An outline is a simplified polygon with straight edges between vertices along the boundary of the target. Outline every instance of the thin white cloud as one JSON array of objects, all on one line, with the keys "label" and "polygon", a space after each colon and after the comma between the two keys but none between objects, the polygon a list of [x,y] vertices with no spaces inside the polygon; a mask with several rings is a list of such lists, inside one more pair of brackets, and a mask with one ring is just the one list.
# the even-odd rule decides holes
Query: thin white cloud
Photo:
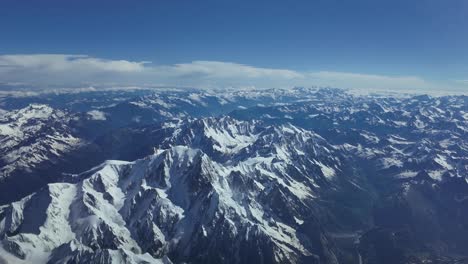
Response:
[{"label": "thin white cloud", "polygon": [[54,85],[58,86],[73,85],[95,82],[99,83],[111,80],[117,76],[121,76],[132,75],[144,72],[147,68],[146,66],[147,62],[135,62],[123,60],[109,60],[82,55],[50,54],[34,54],[30,55],[0,55],[0,83],[17,83],[28,84],[31,86],[47,86]]},{"label": "thin white cloud", "polygon": [[433,89],[434,85],[420,77],[412,76],[392,76],[378,75],[355,73],[338,72],[322,71],[310,73],[310,77],[320,83],[338,87],[345,87],[357,89],[361,88],[362,89],[392,90],[409,89]]},{"label": "thin white cloud", "polygon": [[148,62],[132,62],[124,60],[108,60],[90,57],[85,55],[45,54],[36,54],[32,55],[4,55],[0,56],[0,66],[3,66],[7,70],[31,70],[42,71],[47,73],[52,72],[62,72],[74,70],[92,72],[99,71],[122,72],[136,72],[143,71],[145,68],[144,64]]},{"label": "thin white cloud", "polygon": [[[390,76],[328,71],[302,72],[286,69],[280,69],[264,68],[230,62],[210,61],[196,61],[171,65],[155,65],[146,61],[111,60],[91,57],[84,55],[50,54],[34,54],[30,55],[0,55],[0,83],[20,83],[23,87],[28,85],[36,87],[46,86],[50,87],[90,85],[133,85],[137,86],[150,85],[184,86],[206,88],[241,87],[254,87],[261,88],[303,86],[330,86],[344,88],[371,90],[404,91],[422,91],[433,90],[442,87],[419,77],[415,76]],[[453,82],[444,84],[447,90],[450,85],[464,92],[468,92],[467,82]]]},{"label": "thin white cloud", "polygon": [[235,77],[252,78],[275,77],[290,79],[301,78],[303,75],[295,71],[279,69],[260,68],[236,63],[212,61],[195,61],[190,63],[177,64],[171,68],[179,74],[184,75],[200,74],[210,78],[231,78]]}]

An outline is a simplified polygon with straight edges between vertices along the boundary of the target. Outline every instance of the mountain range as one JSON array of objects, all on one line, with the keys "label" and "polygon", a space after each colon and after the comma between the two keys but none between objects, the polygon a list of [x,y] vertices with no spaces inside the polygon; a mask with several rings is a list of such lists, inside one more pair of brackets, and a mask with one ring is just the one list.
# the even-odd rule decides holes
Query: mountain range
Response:
[{"label": "mountain range", "polygon": [[342,89],[287,89],[218,91],[188,90],[117,91],[1,98],[0,104],[0,203],[0,262],[7,263],[468,263],[468,96],[433,97],[424,95],[352,95]]}]

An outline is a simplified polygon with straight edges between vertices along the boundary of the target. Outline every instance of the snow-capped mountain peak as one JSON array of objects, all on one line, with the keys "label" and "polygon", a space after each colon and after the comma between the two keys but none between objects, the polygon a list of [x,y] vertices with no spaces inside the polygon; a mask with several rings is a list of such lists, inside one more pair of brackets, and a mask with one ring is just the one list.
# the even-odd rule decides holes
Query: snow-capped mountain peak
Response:
[{"label": "snow-capped mountain peak", "polygon": [[[28,260],[46,258],[57,263],[66,260],[82,263],[89,259],[106,258],[112,262],[122,257],[129,259],[144,259],[150,263],[173,260],[177,262],[191,260],[204,259],[200,252],[210,255],[212,259],[222,260],[230,254],[233,262],[245,262],[248,255],[259,258],[256,247],[271,247],[269,255],[261,256],[272,262],[294,262],[317,253],[315,248],[302,241],[303,234],[296,229],[311,217],[313,209],[310,205],[321,186],[326,187],[330,176],[339,173],[341,164],[332,158],[328,159],[309,151],[325,147],[312,140],[312,134],[290,125],[275,127],[262,127],[256,122],[240,122],[233,119],[225,118],[215,123],[213,119],[192,121],[188,126],[198,128],[201,124],[206,137],[229,146],[233,142],[247,142],[247,145],[227,153],[237,157],[235,162],[224,160],[215,160],[201,148],[195,148],[199,142],[193,139],[190,129],[185,132],[193,146],[172,146],[158,149],[155,154],[133,162],[109,161],[85,173],[71,177],[69,183],[55,183],[20,201],[1,208],[0,233],[4,250],[21,259]],[[42,211],[43,217],[33,217]],[[228,248],[224,247],[226,243],[235,245]],[[266,148],[274,150],[267,155]],[[333,259],[332,254],[325,257]]]}]

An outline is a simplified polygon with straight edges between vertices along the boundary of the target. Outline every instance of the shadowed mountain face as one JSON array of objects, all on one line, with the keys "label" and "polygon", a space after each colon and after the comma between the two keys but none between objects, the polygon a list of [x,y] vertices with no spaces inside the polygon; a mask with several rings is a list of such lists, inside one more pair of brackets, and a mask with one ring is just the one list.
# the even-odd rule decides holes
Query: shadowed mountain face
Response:
[{"label": "shadowed mountain face", "polygon": [[[0,120],[2,189],[0,216],[0,255],[9,263],[321,263],[461,263],[468,254],[468,147],[467,142],[468,110],[466,97],[428,97],[352,96],[339,90],[323,89],[317,91],[297,88],[290,90],[265,90],[227,93],[172,91],[141,95],[129,94],[110,95],[81,112],[64,108],[87,97],[67,97],[54,107],[34,104],[21,109],[4,111]],[[15,97],[4,101],[5,106],[14,105]]]}]

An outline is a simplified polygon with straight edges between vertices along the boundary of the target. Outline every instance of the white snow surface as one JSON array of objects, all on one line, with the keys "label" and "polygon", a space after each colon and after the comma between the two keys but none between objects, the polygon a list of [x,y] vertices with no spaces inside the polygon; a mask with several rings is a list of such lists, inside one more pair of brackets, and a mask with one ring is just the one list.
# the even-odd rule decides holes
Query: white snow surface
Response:
[{"label": "white snow surface", "polygon": [[105,121],[107,118],[105,113],[101,111],[97,110],[90,110],[92,111],[88,111],[87,113],[91,120]]},{"label": "white snow surface", "polygon": [[[70,182],[54,183],[34,194],[0,209],[0,234],[3,250],[9,251],[8,258],[16,256],[23,260],[36,259],[38,264],[47,260],[57,264],[66,259],[79,263],[96,258],[107,259],[106,263],[138,263],[143,259],[149,263],[168,262],[167,254],[174,249],[190,256],[190,247],[200,238],[233,241],[242,237],[248,240],[264,237],[274,245],[274,253],[278,263],[299,255],[311,255],[310,249],[301,243],[296,233],[297,227],[305,222],[300,212],[313,200],[320,185],[318,179],[331,183],[338,174],[341,162],[330,154],[333,148],[317,135],[290,125],[275,127],[261,126],[254,122],[246,123],[226,118],[215,122],[211,120],[194,121],[188,125],[189,131],[202,125],[204,135],[218,144],[219,150],[233,158],[226,161],[213,159],[198,145],[200,134],[187,138],[188,146],[173,145],[165,149],[158,148],[155,154],[134,162],[108,161],[82,174],[70,178]],[[279,206],[286,206],[281,216],[271,211]],[[221,233],[217,228],[220,220],[225,228]],[[271,199],[280,199],[272,204]],[[16,235],[4,236],[8,232]]]},{"label": "white snow surface", "polygon": [[68,122],[73,117],[66,112],[60,110],[56,110],[46,105],[32,104],[24,108],[8,112],[0,117],[0,153],[2,153],[1,159],[5,165],[0,168],[0,178],[6,177],[14,171],[20,169],[28,170],[37,166],[44,162],[52,162],[83,143],[81,139],[75,137],[68,126]]}]

